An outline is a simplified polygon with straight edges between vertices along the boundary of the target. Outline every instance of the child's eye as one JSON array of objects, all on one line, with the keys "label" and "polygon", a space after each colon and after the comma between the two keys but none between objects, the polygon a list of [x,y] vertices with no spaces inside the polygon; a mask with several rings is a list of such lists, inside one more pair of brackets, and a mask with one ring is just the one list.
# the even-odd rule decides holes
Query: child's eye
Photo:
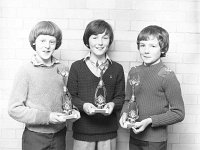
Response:
[{"label": "child's eye", "polygon": [[156,47],[158,46],[156,45],[151,45],[151,47],[155,48]]},{"label": "child's eye", "polygon": [[93,39],[97,39],[97,36],[95,35],[91,35],[92,40]]},{"label": "child's eye", "polygon": [[45,42],[45,40],[41,40],[41,42]]},{"label": "child's eye", "polygon": [[145,47],[145,45],[144,44],[140,44],[139,47]]},{"label": "child's eye", "polygon": [[103,39],[109,39],[109,37],[108,36],[104,36]]},{"label": "child's eye", "polygon": [[93,36],[92,39],[97,39],[97,37],[95,36]]},{"label": "child's eye", "polygon": [[52,45],[56,43],[56,41],[50,41],[50,45],[51,43]]}]

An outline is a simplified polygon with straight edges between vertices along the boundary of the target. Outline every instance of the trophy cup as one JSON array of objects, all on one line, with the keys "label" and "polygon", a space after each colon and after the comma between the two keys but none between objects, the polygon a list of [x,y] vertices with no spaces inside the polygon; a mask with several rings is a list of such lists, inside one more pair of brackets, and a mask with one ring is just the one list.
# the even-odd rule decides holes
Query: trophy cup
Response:
[{"label": "trophy cup", "polygon": [[62,76],[63,82],[64,83],[63,90],[63,100],[62,98],[63,102],[62,106],[63,110],[63,113],[66,115],[67,119],[71,118],[75,118],[72,114],[73,106],[71,100],[72,99],[70,94],[66,86],[68,78],[69,72],[69,70],[68,69],[63,67],[62,69],[57,68],[57,73]]},{"label": "trophy cup", "polygon": [[140,77],[138,73],[136,73],[130,76],[129,77],[129,83],[132,87],[132,95],[130,101],[129,99],[128,107],[128,111],[127,118],[126,123],[127,121],[127,126],[130,128],[134,127],[135,120],[136,121],[139,117],[138,110],[138,106],[136,102],[135,91],[135,87],[139,85],[140,81]]},{"label": "trophy cup", "polygon": [[97,86],[95,93],[94,102],[97,107],[98,108],[93,111],[96,113],[106,113],[107,111],[108,110],[104,109],[104,107],[106,103],[106,88],[102,78],[103,74],[103,69],[104,71],[105,67],[104,65],[103,68],[99,68],[101,69],[100,78],[100,80]]}]

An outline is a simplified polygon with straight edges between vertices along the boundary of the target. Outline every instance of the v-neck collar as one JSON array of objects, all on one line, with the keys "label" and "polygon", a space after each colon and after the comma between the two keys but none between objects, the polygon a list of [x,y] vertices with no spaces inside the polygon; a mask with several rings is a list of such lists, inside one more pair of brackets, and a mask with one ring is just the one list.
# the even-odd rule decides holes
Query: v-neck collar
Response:
[{"label": "v-neck collar", "polygon": [[[91,76],[95,76],[94,77],[99,79],[100,77],[101,76],[96,76],[90,69],[84,60],[83,62],[82,60],[83,65],[86,67],[88,72],[91,72],[89,73],[93,75]],[[105,73],[106,75],[109,70],[112,64],[109,65],[109,66],[105,71],[102,77],[104,77]]]}]

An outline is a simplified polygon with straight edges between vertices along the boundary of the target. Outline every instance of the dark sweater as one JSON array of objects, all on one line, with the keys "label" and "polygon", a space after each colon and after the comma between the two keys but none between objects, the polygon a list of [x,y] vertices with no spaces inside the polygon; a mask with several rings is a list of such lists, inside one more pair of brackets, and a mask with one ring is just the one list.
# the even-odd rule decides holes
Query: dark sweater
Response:
[{"label": "dark sweater", "polygon": [[69,77],[68,82],[68,89],[72,96],[72,103],[79,109],[81,114],[81,118],[75,122],[74,121],[73,128],[73,137],[78,140],[87,141],[101,141],[114,138],[117,136],[118,122],[116,112],[120,111],[122,107],[125,95],[125,83],[123,67],[119,64],[113,61],[103,75],[103,80],[105,84],[107,92],[106,102],[114,102],[115,104],[114,109],[111,115],[105,116],[101,114],[96,114],[89,117],[83,110],[83,104],[87,102],[94,104],[94,97],[96,88],[100,79],[93,74],[82,59],[77,61],[73,63],[70,69]]},{"label": "dark sweater", "polygon": [[[130,76],[137,72],[139,73],[140,79],[140,85],[136,86],[135,91],[136,101],[139,107],[139,121],[151,117],[152,119],[152,124],[147,127],[142,133],[135,135],[131,129],[131,138],[136,138],[137,139],[145,141],[157,142],[166,141],[167,139],[167,125],[169,125],[182,121],[184,118],[185,113],[183,100],[182,97],[180,85],[173,71],[169,70],[162,62],[159,63],[148,67],[143,65],[136,67],[134,67],[130,70],[129,75]],[[126,100],[130,99],[132,94],[132,90],[129,82],[127,82],[126,95]],[[122,111],[126,111],[125,104]]]}]

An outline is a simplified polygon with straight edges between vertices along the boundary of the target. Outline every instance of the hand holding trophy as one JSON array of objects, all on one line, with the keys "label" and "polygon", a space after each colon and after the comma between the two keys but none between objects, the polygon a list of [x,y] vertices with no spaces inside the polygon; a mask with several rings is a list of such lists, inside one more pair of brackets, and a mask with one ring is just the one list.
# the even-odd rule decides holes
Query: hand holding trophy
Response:
[{"label": "hand holding trophy", "polygon": [[78,111],[73,109],[73,106],[71,100],[72,98],[66,86],[67,84],[68,77],[69,73],[69,69],[65,67],[64,67],[61,69],[57,68],[57,73],[62,76],[63,82],[64,83],[63,90],[63,106],[62,104],[63,111],[64,115],[65,113],[65,118],[68,119],[77,118],[77,119],[81,116],[77,113],[74,113],[75,111],[78,112]]},{"label": "hand holding trophy", "polygon": [[140,77],[138,73],[134,73],[133,75],[129,76],[129,83],[132,87],[132,96],[130,100],[129,99],[128,108],[128,112],[126,122],[128,128],[130,128],[134,127],[135,120],[136,121],[139,117],[138,110],[138,106],[136,102],[135,91],[135,87],[139,85],[140,81]]}]

